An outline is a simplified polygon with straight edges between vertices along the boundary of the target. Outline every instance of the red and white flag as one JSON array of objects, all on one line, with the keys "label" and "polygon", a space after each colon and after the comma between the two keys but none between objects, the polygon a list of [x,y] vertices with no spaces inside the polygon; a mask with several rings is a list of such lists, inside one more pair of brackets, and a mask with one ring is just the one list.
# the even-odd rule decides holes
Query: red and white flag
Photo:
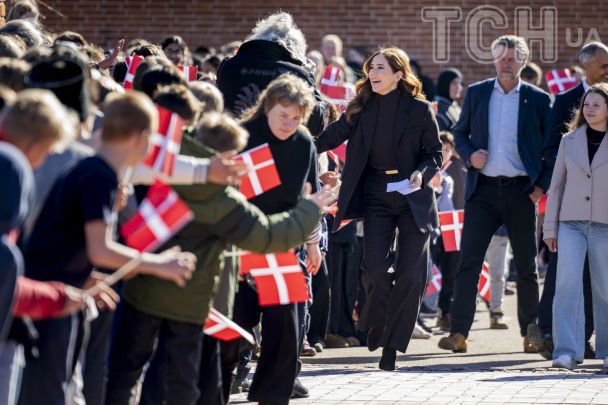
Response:
[{"label": "red and white flag", "polygon": [[265,192],[281,185],[281,181],[268,144],[264,144],[244,152],[234,158],[237,160],[241,160],[245,162],[249,168],[249,171],[241,177],[240,191],[248,200]]},{"label": "red and white flag", "polygon": [[188,82],[195,81],[197,80],[198,72],[198,66],[181,66],[181,65],[176,67],[180,70]]},{"label": "red and white flag", "polygon": [[159,120],[158,125],[158,131],[152,135],[151,140],[152,147],[149,153],[143,163],[162,173],[171,176],[175,165],[176,156],[179,154],[185,121],[177,114],[171,112],[161,107],[157,106]]},{"label": "red and white flag", "polygon": [[482,266],[478,287],[478,295],[487,302],[490,303],[490,274],[488,265],[485,261]]},{"label": "red and white flag", "polygon": [[342,70],[335,66],[327,65],[320,83],[320,92],[325,95],[333,105],[335,105],[341,112],[345,111],[349,101],[355,96],[355,90],[354,86],[348,83],[345,83]]},{"label": "red and white flag", "polygon": [[441,273],[435,264],[433,264],[432,269],[432,277],[426,288],[425,296],[429,296],[439,292],[441,290],[442,282],[442,277]]},{"label": "red and white flag", "polygon": [[545,74],[545,78],[549,89],[551,94],[558,94],[574,87],[578,84],[575,75],[568,69],[554,69],[549,71]]},{"label": "red and white flag", "polygon": [[137,55],[133,55],[133,56],[124,58],[127,65],[127,72],[122,86],[126,89],[133,89],[133,81],[135,73],[138,67],[144,59],[144,57]]},{"label": "red and white flag", "polygon": [[441,234],[445,252],[459,251],[464,221],[464,210],[457,210],[453,211],[445,211],[439,213]]},{"label": "red and white flag", "polygon": [[329,150],[326,152],[328,159],[329,159],[334,163],[335,167],[335,171],[338,172],[340,171],[340,160],[338,156],[334,151]]},{"label": "red and white flag", "polygon": [[251,274],[255,282],[258,292],[259,306],[272,306],[303,302],[307,301],[309,297],[305,279],[303,274],[303,270],[299,264],[294,252],[292,250],[284,253],[264,254],[255,254],[249,253],[241,256],[241,261],[240,274]]},{"label": "red and white flag", "polygon": [[203,332],[208,335],[222,341],[231,341],[242,337],[252,344],[256,344],[253,336],[227,317],[223,315],[218,311],[212,308],[209,312],[207,320],[204,325]]},{"label": "red and white flag", "polygon": [[346,149],[348,141],[346,141],[341,145],[337,147],[331,151],[335,156],[337,156],[340,161],[344,164],[346,160]]},{"label": "red and white flag", "polygon": [[153,251],[167,241],[180,230],[193,218],[193,214],[188,207],[171,187],[157,180],[150,187],[146,196],[140,205],[136,214],[126,223],[121,227],[120,232],[128,246],[142,252]]}]

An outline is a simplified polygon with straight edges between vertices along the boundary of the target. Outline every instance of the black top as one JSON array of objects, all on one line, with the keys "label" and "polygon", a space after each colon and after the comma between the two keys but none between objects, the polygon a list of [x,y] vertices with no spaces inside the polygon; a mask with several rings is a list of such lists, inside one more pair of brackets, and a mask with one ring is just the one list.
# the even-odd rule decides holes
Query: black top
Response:
[{"label": "black top", "polygon": [[606,132],[597,131],[588,126],[587,131],[588,151],[589,161],[590,165],[596,153],[597,152]]},{"label": "black top", "polygon": [[81,288],[88,278],[93,267],[86,252],[85,224],[92,221],[104,220],[108,223],[118,182],[117,175],[104,159],[96,155],[82,160],[58,179],[51,191],[44,205],[25,248],[26,276],[39,280],[56,280]]},{"label": "black top", "polygon": [[24,155],[15,147],[5,142],[0,142],[0,191],[1,195],[0,202],[0,342],[4,341],[10,322],[17,275],[23,273],[23,259],[21,253],[14,244],[6,235],[11,231],[18,229],[23,225],[33,201],[34,184],[33,175],[29,164]]},{"label": "black top", "polygon": [[259,208],[263,212],[268,215],[292,209],[296,206],[306,182],[311,183],[313,192],[318,191],[318,178],[316,160],[316,150],[313,140],[309,134],[300,129],[293,135],[286,140],[281,140],[274,136],[268,124],[266,114],[262,115],[242,125],[249,131],[250,136],[245,151],[268,142],[281,182],[281,185],[251,199],[250,202]]},{"label": "black top", "polygon": [[400,91],[398,87],[386,95],[381,95],[375,94],[374,97],[378,105],[378,111],[371,149],[369,159],[369,166],[375,170],[391,170],[396,169],[396,164],[394,155],[395,127],[395,123],[398,118],[397,113],[399,103]]}]

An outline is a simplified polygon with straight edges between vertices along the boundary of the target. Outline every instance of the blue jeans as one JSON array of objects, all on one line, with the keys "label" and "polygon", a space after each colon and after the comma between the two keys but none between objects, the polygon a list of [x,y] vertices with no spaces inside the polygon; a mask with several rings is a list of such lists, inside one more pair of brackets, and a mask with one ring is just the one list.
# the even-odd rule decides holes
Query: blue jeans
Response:
[{"label": "blue jeans", "polygon": [[558,232],[558,255],[556,289],[553,307],[553,336],[555,347],[553,355],[554,359],[562,355],[567,355],[576,360],[582,362],[584,357],[585,329],[584,325],[585,321],[583,290],[583,271],[586,253],[588,254],[592,289],[593,311],[596,334],[596,357],[601,359],[608,357],[608,319],[605,315],[608,305],[608,225],[589,221],[560,221]]}]

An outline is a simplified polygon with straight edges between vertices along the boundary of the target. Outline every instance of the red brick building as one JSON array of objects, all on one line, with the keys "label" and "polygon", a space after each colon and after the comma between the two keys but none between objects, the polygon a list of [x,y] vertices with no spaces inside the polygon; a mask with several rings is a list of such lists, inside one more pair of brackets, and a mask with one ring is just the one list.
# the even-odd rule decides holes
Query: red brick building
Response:
[{"label": "red brick building", "polygon": [[[143,37],[158,42],[167,35],[176,34],[182,35],[191,47],[202,45],[218,46],[235,39],[243,39],[250,31],[256,20],[278,10],[292,13],[298,26],[304,31],[311,49],[318,48],[321,36],[334,32],[343,38],[346,48],[350,45],[363,45],[374,48],[380,45],[398,45],[420,61],[426,73],[434,77],[442,67],[451,66],[460,67],[469,83],[493,74],[493,67],[474,63],[466,48],[467,26],[472,27],[471,21],[481,18],[477,8],[488,3],[480,0],[451,1],[441,0],[435,2],[392,0],[315,0],[293,1],[261,0],[45,0],[56,12],[40,4],[46,26],[56,32],[68,29],[80,32],[89,40],[103,46],[108,46],[121,37],[128,39]],[[506,0],[495,3],[504,18],[499,23],[505,28],[492,28],[488,22],[482,28],[482,46],[488,46],[497,35],[516,32],[516,7],[529,7],[531,11],[531,28],[541,24],[540,7],[555,7],[557,11],[555,30],[558,59],[556,65],[565,67],[575,62],[580,42],[588,38],[608,41],[608,4],[597,0],[562,0],[543,3],[523,0]],[[423,21],[423,7],[448,7],[448,12],[460,14],[460,20],[450,24],[450,63],[439,64],[433,62],[433,23]],[[539,60],[539,46],[532,44],[533,60]],[[544,69],[553,64],[540,64]],[[461,11],[455,11],[454,7],[460,7]]]}]

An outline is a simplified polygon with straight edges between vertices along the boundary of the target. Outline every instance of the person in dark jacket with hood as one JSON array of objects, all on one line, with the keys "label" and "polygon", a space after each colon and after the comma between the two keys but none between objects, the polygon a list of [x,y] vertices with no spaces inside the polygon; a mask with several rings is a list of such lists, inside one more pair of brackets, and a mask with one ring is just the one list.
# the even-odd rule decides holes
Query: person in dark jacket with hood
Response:
[{"label": "person in dark jacket with hood", "polygon": [[437,104],[437,120],[440,131],[450,131],[459,119],[461,110],[457,100],[461,98],[463,90],[462,79],[462,74],[458,69],[452,68],[448,68],[440,73],[437,84],[437,93],[434,100]]},{"label": "person in dark jacket with hood", "polygon": [[322,100],[320,94],[316,89],[312,63],[306,58],[306,40],[301,30],[297,28],[290,14],[283,12],[272,15],[258,22],[251,34],[241,46],[235,56],[226,60],[219,66],[218,73],[217,85],[224,96],[225,108],[236,116],[240,116],[243,112],[253,106],[262,92],[270,82],[280,75],[286,73],[291,73],[303,79],[314,89],[316,104],[308,120],[307,127],[314,136],[320,133],[323,128],[323,115]]}]

